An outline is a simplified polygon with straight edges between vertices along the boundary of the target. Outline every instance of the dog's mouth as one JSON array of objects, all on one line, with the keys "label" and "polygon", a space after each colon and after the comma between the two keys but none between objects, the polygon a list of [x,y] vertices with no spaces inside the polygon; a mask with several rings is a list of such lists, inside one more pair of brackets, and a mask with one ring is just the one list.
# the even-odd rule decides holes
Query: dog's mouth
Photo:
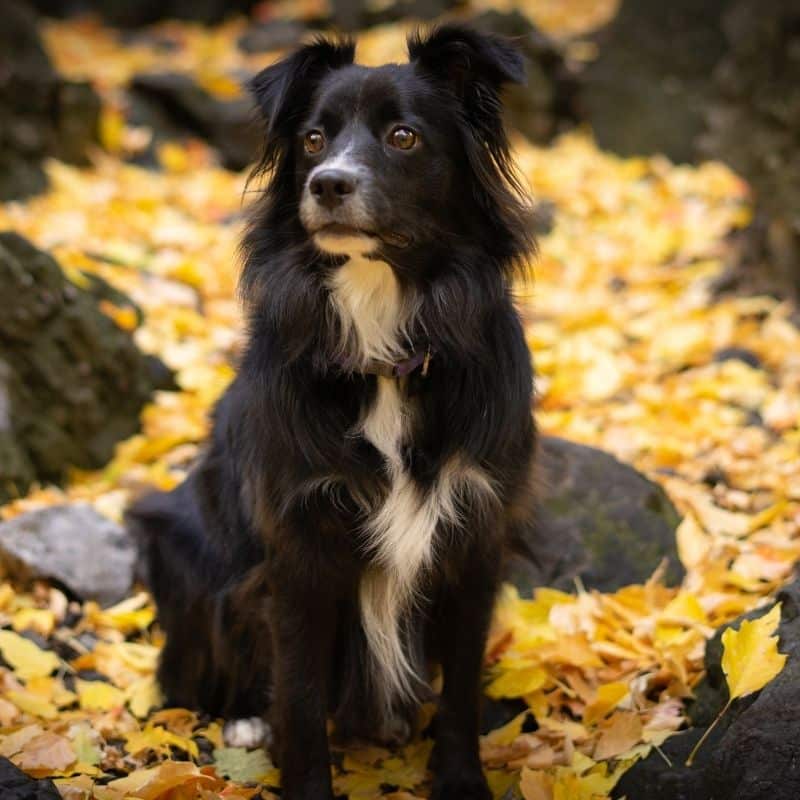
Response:
[{"label": "dog's mouth", "polygon": [[375,246],[379,242],[395,247],[402,248],[408,247],[412,240],[410,236],[392,231],[377,231],[339,223],[330,223],[319,228],[313,232],[314,239],[323,249],[337,251],[339,245],[355,239],[371,241]]}]

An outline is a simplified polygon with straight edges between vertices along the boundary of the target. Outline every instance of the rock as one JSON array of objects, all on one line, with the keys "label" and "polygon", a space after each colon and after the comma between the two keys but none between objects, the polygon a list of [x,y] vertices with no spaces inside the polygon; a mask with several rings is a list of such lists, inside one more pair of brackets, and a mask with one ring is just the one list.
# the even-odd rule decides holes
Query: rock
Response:
[{"label": "rock", "polygon": [[767,0],[756,5],[747,0],[735,0],[721,20],[727,49],[713,72],[714,99],[705,112],[705,129],[697,144],[698,157],[723,160],[748,181],[753,190],[756,207],[755,223],[749,228],[742,259],[744,269],[737,277],[756,291],[770,291],[800,299],[800,110],[800,7],[796,0]]},{"label": "rock", "polygon": [[85,163],[87,146],[97,140],[100,100],[87,83],[65,81],[55,71],[43,47],[38,34],[35,15],[22,0],[6,0],[3,6],[3,25],[0,29],[0,201],[23,197],[45,190],[47,181],[40,163],[49,156],[76,163]]},{"label": "rock", "polygon": [[93,599],[104,605],[111,605],[124,598],[132,587],[135,556],[135,548],[123,527],[97,513],[92,507],[85,504],[72,504],[52,507],[27,513],[0,524],[0,561],[9,576],[23,582],[36,578],[45,578],[54,580],[82,599]]},{"label": "rock", "polygon": [[514,38],[525,56],[526,68],[526,82],[524,86],[510,86],[504,94],[504,106],[508,123],[536,143],[543,144],[547,143],[558,134],[575,125],[577,118],[575,101],[578,84],[575,75],[568,66],[561,47],[535,27],[526,16],[516,10],[507,12],[489,10],[473,18],[470,23],[480,30]]},{"label": "rock", "polygon": [[271,19],[266,21],[255,23],[242,34],[238,41],[239,48],[246,53],[258,53],[284,49],[297,45],[305,34],[307,29],[303,23],[296,20],[284,19]]},{"label": "rock", "polygon": [[623,0],[620,10],[608,26],[593,37],[599,48],[598,58],[587,66],[581,76],[582,89],[580,98],[581,116],[590,123],[600,146],[626,156],[663,153],[676,162],[695,159],[695,142],[705,126],[705,110],[713,95],[712,74],[726,47],[720,17],[734,0],[674,0],[666,4],[658,0]]},{"label": "rock", "polygon": [[[800,701],[800,578],[796,580],[777,595],[782,607],[779,651],[789,655],[784,669],[759,692],[735,701],[715,730],[703,745],[692,767],[669,768],[658,754],[653,753],[625,774],[613,792],[613,797],[631,800],[761,800],[796,800],[800,795],[800,741],[797,736]],[[669,739],[662,748],[673,763],[683,765],[691,749],[728,700],[728,692],[721,666],[722,650],[721,639],[723,628],[709,641],[706,650],[707,678],[697,691],[697,699],[689,709],[690,718],[696,727]],[[735,621],[732,626],[737,629],[743,620],[759,617],[768,612],[770,608],[762,608]]]},{"label": "rock", "polygon": [[675,530],[679,521],[678,514],[661,488],[634,470],[603,451],[553,437],[542,437],[540,444],[541,486],[540,491],[540,520],[528,543],[532,558],[516,557],[511,563],[508,578],[527,594],[536,585],[572,590],[578,577],[587,588],[613,591],[624,585],[645,582],[665,558],[667,563],[665,580],[672,585],[679,583],[684,573],[677,554]]},{"label": "rock", "polygon": [[50,780],[36,780],[29,777],[8,759],[0,756],[0,796],[5,800],[61,800],[61,795]]},{"label": "rock", "polygon": [[[33,481],[60,482],[68,465],[90,470],[99,468],[112,456],[115,443],[138,430],[140,411],[153,389],[154,371],[146,358],[136,347],[129,332],[121,329],[101,311],[98,300],[112,291],[103,281],[86,279],[90,290],[82,289],[67,281],[56,261],[15,233],[0,233],[0,380],[0,504],[22,494]],[[116,292],[114,302],[119,305],[131,302]]]},{"label": "rock", "polygon": [[217,23],[229,16],[239,13],[248,13],[257,0],[31,0],[39,11],[46,15],[63,17],[91,11],[97,14],[110,24],[124,28],[139,27],[165,19],[189,20],[208,24]]},{"label": "rock", "polygon": [[223,166],[239,171],[254,161],[258,155],[263,133],[257,123],[252,100],[247,94],[228,100],[217,98],[208,93],[188,75],[180,73],[149,73],[135,77],[130,88],[132,114],[129,121],[137,125],[146,125],[153,128],[156,142],[166,139],[193,137],[202,138],[218,150]]}]

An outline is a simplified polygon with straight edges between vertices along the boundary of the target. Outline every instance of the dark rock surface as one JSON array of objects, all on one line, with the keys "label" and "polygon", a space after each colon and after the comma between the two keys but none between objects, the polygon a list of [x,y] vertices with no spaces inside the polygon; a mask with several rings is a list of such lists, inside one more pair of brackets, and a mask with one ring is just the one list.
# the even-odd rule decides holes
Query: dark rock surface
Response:
[{"label": "dark rock surface", "polygon": [[[800,795],[800,686],[800,578],[779,593],[777,600],[782,602],[779,651],[788,655],[786,665],[780,674],[759,692],[735,701],[715,730],[703,745],[691,769],[683,766],[694,745],[728,700],[728,692],[721,666],[722,648],[721,641],[722,629],[709,641],[706,651],[707,680],[698,689],[696,701],[688,711],[694,727],[668,740],[661,748],[675,766],[670,768],[656,752],[627,772],[613,792],[613,797],[631,800],[768,800],[796,800]],[[770,610],[768,606],[731,623],[737,629],[743,619],[760,617]]]},{"label": "dark rock surface", "polygon": [[4,800],[61,800],[61,795],[50,780],[35,780],[29,777],[15,766],[10,760],[4,757],[0,757],[0,797]]},{"label": "dark rock surface", "polygon": [[269,52],[275,50],[292,47],[300,43],[307,30],[305,24],[295,20],[283,19],[274,19],[263,22],[254,23],[239,37],[238,46],[243,51],[249,53]]},{"label": "dark rock surface", "polygon": [[189,75],[178,73],[151,73],[135,76],[129,91],[131,102],[131,123],[147,125],[153,129],[156,143],[164,139],[195,137],[203,139],[218,150],[222,164],[228,169],[241,170],[257,158],[262,137],[261,128],[257,121],[252,100],[247,93],[238,98],[227,100],[214,97],[197,84]]},{"label": "dark rock surface", "polygon": [[722,159],[747,180],[753,189],[756,207],[756,219],[749,232],[739,279],[758,278],[762,283],[755,289],[784,293],[787,289],[800,300],[800,4],[794,0],[768,0],[757,4],[744,0],[736,0],[721,21],[727,48],[713,73],[714,102],[708,107],[705,117],[706,127],[696,146],[699,157]]},{"label": "dark rock surface", "polygon": [[647,580],[663,560],[667,559],[666,582],[676,585],[684,574],[677,553],[675,530],[679,521],[678,514],[661,488],[629,466],[600,450],[553,437],[543,437],[540,443],[541,484],[539,528],[531,536],[530,548],[536,560],[515,558],[510,565],[509,579],[527,593],[538,585],[573,590],[578,577],[587,588],[612,591],[622,586]]},{"label": "dark rock surface", "polygon": [[110,24],[121,27],[137,27],[150,24],[164,19],[190,20],[209,24],[219,22],[230,15],[248,12],[257,0],[31,0],[40,13],[51,16],[62,17],[91,12],[99,15]]},{"label": "dark rock surface", "polygon": [[134,546],[123,527],[102,516],[85,503],[52,507],[27,513],[0,524],[0,561],[6,574],[22,583],[38,577],[55,580],[81,599],[95,599],[102,605],[111,605],[123,599],[131,589],[136,555]]},{"label": "dark rock surface", "polygon": [[721,0],[658,2],[654,0],[624,0],[617,16],[593,37],[600,55],[581,72],[577,115],[590,124],[601,147],[626,156],[664,153],[674,161],[697,162],[708,159],[722,160],[748,181],[753,190],[756,210],[754,223],[735,242],[734,268],[724,276],[717,288],[769,292],[800,299],[800,4],[795,0]]},{"label": "dark rock surface", "polygon": [[138,429],[138,416],[153,387],[152,368],[127,331],[122,330],[98,308],[98,295],[106,294],[103,283],[96,280],[97,293],[80,289],[66,280],[56,260],[13,233],[0,233],[0,436],[0,504],[23,493],[32,481],[59,482],[68,465],[86,469],[99,468],[111,457],[115,443]]},{"label": "dark rock surface", "polygon": [[41,166],[43,159],[49,156],[76,163],[85,163],[87,146],[97,140],[100,100],[88,84],[63,80],[55,71],[39,39],[34,12],[21,0],[4,0],[2,22],[0,29],[0,201],[23,197],[39,192],[46,188],[46,178]]},{"label": "dark rock surface", "polygon": [[675,161],[691,161],[695,156],[695,141],[705,127],[705,110],[713,95],[712,73],[727,47],[720,24],[721,16],[734,0],[676,0],[666,3],[655,0],[623,0],[620,10],[610,23],[594,37],[599,47],[599,55],[582,73],[581,105],[583,116],[591,125],[600,146],[623,155],[663,153]]}]

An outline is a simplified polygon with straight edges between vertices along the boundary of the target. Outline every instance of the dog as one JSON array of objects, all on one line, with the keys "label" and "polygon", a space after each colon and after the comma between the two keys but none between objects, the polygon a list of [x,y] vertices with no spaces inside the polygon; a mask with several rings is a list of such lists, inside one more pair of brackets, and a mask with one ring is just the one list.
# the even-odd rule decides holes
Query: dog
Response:
[{"label": "dog", "polygon": [[484,648],[505,555],[532,525],[535,508],[532,483],[536,436],[531,410],[533,382],[530,357],[512,295],[513,277],[526,266],[534,245],[530,208],[514,172],[502,119],[501,88],[524,80],[524,61],[511,42],[461,25],[447,24],[408,39],[409,63],[368,68],[354,64],[353,41],[319,38],[256,75],[251,86],[265,119],[265,151],[256,172],[269,178],[244,237],[241,294],[247,318],[247,339],[236,378],[215,409],[211,442],[185,481],[171,492],[150,494],[132,507],[127,518],[139,542],[166,639],[158,675],[168,702],[230,717],[269,716],[286,800],[332,799],[327,720],[337,738],[398,743],[410,735],[420,702],[430,696],[431,665],[441,665],[442,684],[432,757],[434,799],[483,800],[490,797],[478,756],[480,682]]}]

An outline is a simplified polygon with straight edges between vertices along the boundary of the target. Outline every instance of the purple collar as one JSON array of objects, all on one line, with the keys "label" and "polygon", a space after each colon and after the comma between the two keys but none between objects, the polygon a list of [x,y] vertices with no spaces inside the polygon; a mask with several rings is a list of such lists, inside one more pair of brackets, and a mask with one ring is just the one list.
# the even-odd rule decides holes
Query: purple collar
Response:
[{"label": "purple collar", "polygon": [[[360,372],[366,374],[389,378],[403,378],[418,370],[421,377],[427,377],[431,360],[433,353],[429,343],[424,349],[417,351],[408,358],[394,363],[375,360],[370,360]],[[340,361],[340,366],[347,366],[346,362]]]}]

